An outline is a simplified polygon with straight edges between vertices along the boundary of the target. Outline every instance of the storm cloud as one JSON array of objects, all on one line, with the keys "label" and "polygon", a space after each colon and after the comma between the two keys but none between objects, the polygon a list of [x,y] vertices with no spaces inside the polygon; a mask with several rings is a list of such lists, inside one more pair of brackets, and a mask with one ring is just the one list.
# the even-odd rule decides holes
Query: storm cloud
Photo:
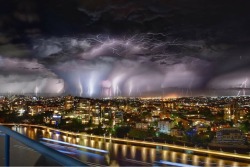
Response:
[{"label": "storm cloud", "polygon": [[59,95],[63,93],[67,93],[80,96],[91,97],[138,96],[150,95],[156,96],[174,93],[180,96],[203,95],[210,95],[209,91],[213,90],[213,95],[223,95],[217,90],[221,89],[230,91],[229,95],[239,95],[239,89],[245,88],[247,93],[250,65],[249,53],[250,35],[250,15],[248,11],[248,2],[243,0],[237,1],[222,1],[218,2],[193,0],[189,1],[136,1],[130,2],[121,0],[117,1],[41,1],[1,1],[0,20],[0,71],[1,84],[0,93],[17,93],[54,94]]}]

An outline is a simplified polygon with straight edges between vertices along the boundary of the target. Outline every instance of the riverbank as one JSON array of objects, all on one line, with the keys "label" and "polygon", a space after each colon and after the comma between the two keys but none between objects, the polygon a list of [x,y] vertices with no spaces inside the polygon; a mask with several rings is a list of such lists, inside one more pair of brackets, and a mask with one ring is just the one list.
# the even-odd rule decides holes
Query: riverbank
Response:
[{"label": "riverbank", "polygon": [[234,153],[245,154],[250,154],[250,146],[248,145],[226,145],[214,143],[210,143],[208,146],[210,149],[220,151],[230,152]]},{"label": "riverbank", "polygon": [[[77,133],[53,128],[41,125],[21,124],[17,124],[19,125],[12,123],[14,124],[0,124],[0,125],[19,126],[35,127],[40,128],[47,129],[48,131],[64,133],[64,134],[74,136],[78,136],[94,138],[98,140],[113,141],[111,142],[118,143],[125,143],[131,145],[135,145],[147,147],[156,147],[160,146],[162,149],[165,148],[176,150],[184,151],[186,150],[198,153],[213,154],[219,155],[223,150],[223,156],[227,156],[232,157],[231,153],[235,153],[235,149],[230,148],[224,149],[223,149],[216,147],[209,147],[205,148],[197,147],[192,147],[184,145],[178,145],[178,143],[171,144],[167,143],[163,143],[154,141],[150,141],[136,140],[125,138],[115,138],[111,136],[100,136],[84,133]],[[240,158],[241,157],[248,156],[249,154],[249,149],[246,150],[242,149],[236,149],[236,152]],[[246,158],[250,160],[250,157]]]}]

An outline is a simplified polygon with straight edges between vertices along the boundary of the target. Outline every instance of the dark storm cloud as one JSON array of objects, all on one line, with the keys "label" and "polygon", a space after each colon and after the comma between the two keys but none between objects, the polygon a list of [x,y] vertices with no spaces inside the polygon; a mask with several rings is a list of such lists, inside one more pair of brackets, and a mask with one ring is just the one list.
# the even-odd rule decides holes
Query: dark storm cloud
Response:
[{"label": "dark storm cloud", "polygon": [[41,64],[40,64],[35,60],[28,60],[15,58],[11,58],[1,57],[0,55],[0,85],[1,83],[0,93],[32,93],[36,92],[45,93],[61,93],[57,91],[62,91],[63,87],[63,83],[55,85],[58,80],[58,77],[47,69]]},{"label": "dark storm cloud", "polygon": [[[208,61],[193,57],[189,55],[185,55],[183,49],[192,48],[192,50],[199,50],[201,44],[195,43],[191,45],[190,42],[186,42],[168,39],[168,35],[147,33],[148,34],[137,34],[129,37],[115,38],[109,36],[95,35],[86,35],[82,37],[75,38],[69,37],[46,39],[40,39],[35,43],[34,50],[39,61],[45,66],[50,69],[59,76],[64,79],[70,88],[77,89],[80,95],[91,96],[97,96],[101,94],[107,96],[107,94],[102,94],[107,89],[112,89],[112,95],[137,95],[152,91],[159,93],[163,89],[171,87],[182,88],[193,88],[202,87],[203,81],[202,75],[206,74],[206,68],[209,68],[210,64]],[[102,82],[110,82],[110,88],[102,87]],[[176,49],[180,50],[173,55],[171,52]]]},{"label": "dark storm cloud", "polygon": [[[89,1],[76,0],[72,1],[57,0],[49,1],[44,0],[30,1],[2,1],[0,8],[0,28],[1,82],[9,92],[13,86],[13,91],[20,92],[22,86],[18,86],[18,81],[25,80],[32,85],[24,92],[46,92],[51,91],[60,93],[64,91],[84,96],[109,96],[111,91],[113,95],[127,95],[134,96],[149,92],[158,94],[167,89],[203,90],[212,88],[233,87],[247,80],[249,76],[249,69],[250,21],[249,2],[245,0],[233,1],[234,0],[210,1],[191,0],[155,1],[127,1],[123,0]],[[57,79],[63,79],[63,84],[58,84]],[[8,83],[15,83],[15,85],[8,85]]]}]

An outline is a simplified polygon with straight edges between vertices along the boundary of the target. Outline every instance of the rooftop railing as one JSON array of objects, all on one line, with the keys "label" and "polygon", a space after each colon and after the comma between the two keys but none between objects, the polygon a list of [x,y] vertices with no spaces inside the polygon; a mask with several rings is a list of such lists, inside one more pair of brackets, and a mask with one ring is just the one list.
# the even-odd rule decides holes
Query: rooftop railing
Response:
[{"label": "rooftop railing", "polygon": [[20,142],[32,149],[38,152],[45,157],[55,161],[56,163],[61,165],[64,166],[88,166],[88,165],[78,160],[61,153],[51,148],[27,137],[20,134],[12,130],[7,127],[3,126],[0,125],[0,129],[1,133],[2,133],[0,137],[4,137],[4,164],[5,166],[9,166],[10,164],[10,160],[11,156],[10,151],[10,138],[12,138],[19,142]]}]

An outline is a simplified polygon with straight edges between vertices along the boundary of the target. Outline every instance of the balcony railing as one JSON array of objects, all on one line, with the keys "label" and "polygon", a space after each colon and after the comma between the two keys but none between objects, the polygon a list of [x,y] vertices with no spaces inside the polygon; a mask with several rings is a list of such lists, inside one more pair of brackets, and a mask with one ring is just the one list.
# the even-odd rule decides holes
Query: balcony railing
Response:
[{"label": "balcony railing", "polygon": [[17,141],[22,143],[32,149],[38,152],[42,155],[49,159],[53,160],[58,164],[62,165],[63,166],[88,166],[88,165],[78,160],[61,153],[38,142],[20,134],[14,131],[13,131],[7,127],[3,126],[0,125],[0,130],[2,134],[0,137],[4,137],[4,164],[5,166],[9,166],[10,164],[10,159],[16,157],[11,157],[10,150],[10,138],[14,139]]}]

